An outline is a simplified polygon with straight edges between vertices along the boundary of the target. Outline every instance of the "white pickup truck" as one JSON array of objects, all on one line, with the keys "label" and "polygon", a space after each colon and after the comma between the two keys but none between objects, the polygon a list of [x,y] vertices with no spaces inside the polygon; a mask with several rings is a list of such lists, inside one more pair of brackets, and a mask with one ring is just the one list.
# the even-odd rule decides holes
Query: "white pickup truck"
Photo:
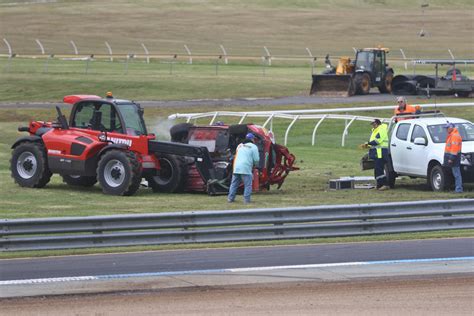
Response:
[{"label": "white pickup truck", "polygon": [[457,118],[440,116],[438,113],[435,117],[421,117],[402,120],[395,124],[391,124],[389,128],[389,161],[385,169],[390,187],[394,188],[396,176],[408,176],[412,178],[426,178],[428,184],[433,191],[440,191],[448,189],[453,185],[453,178],[451,169],[443,166],[445,144],[447,133],[445,126],[448,121],[455,124],[463,140],[461,160],[461,170],[463,182],[474,182],[474,125],[470,122],[466,120]]}]

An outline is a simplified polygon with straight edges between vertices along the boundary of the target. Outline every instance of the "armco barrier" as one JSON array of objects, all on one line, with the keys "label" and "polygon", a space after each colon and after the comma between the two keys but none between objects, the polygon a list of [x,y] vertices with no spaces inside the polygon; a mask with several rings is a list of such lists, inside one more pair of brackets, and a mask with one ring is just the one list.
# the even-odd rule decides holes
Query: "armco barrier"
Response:
[{"label": "armco barrier", "polygon": [[10,251],[99,247],[191,243],[224,242],[346,236],[459,229],[474,229],[474,199],[458,199],[456,200],[404,202],[352,205],[340,205],[263,209],[215,211],[195,211],[154,214],[104,216],[0,220],[0,252]]}]

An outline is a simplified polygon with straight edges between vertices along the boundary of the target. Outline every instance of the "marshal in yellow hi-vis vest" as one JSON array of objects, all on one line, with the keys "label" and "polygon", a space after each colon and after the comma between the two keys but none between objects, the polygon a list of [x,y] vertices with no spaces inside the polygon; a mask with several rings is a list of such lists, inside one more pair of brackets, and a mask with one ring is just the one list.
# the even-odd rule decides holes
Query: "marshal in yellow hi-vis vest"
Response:
[{"label": "marshal in yellow hi-vis vest", "polygon": [[385,124],[381,124],[373,129],[368,144],[370,146],[369,153],[369,157],[372,159],[378,158],[382,158],[382,149],[388,149],[388,145],[389,141],[388,136],[388,126]]}]

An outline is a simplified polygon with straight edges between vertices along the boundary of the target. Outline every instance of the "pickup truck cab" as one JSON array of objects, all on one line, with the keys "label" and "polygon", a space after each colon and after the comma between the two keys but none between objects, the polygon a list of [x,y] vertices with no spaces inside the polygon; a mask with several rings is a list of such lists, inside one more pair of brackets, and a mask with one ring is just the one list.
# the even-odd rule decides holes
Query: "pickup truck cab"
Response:
[{"label": "pickup truck cab", "polygon": [[426,178],[428,184],[433,191],[440,191],[445,190],[451,187],[454,179],[450,168],[443,166],[444,160],[444,151],[447,134],[447,130],[445,126],[447,122],[454,123],[460,134],[463,139],[461,161],[461,170],[463,182],[474,182],[474,125],[470,122],[464,119],[449,117],[445,117],[438,114],[434,117],[419,117],[402,120],[389,126],[389,161],[386,167],[386,173],[390,187],[394,187],[396,177],[401,176],[408,176],[412,178]]}]

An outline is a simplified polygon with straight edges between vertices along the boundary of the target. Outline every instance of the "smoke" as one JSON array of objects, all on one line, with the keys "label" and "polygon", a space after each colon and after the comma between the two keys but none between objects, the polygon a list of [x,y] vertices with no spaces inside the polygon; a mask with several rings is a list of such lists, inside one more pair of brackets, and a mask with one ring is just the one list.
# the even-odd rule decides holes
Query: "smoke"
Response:
[{"label": "smoke", "polygon": [[171,127],[178,123],[174,120],[171,120],[167,118],[160,117],[153,121],[153,122],[148,128],[148,133],[153,133],[155,134],[157,139],[159,140],[168,141],[171,139],[170,135],[170,131]]}]

